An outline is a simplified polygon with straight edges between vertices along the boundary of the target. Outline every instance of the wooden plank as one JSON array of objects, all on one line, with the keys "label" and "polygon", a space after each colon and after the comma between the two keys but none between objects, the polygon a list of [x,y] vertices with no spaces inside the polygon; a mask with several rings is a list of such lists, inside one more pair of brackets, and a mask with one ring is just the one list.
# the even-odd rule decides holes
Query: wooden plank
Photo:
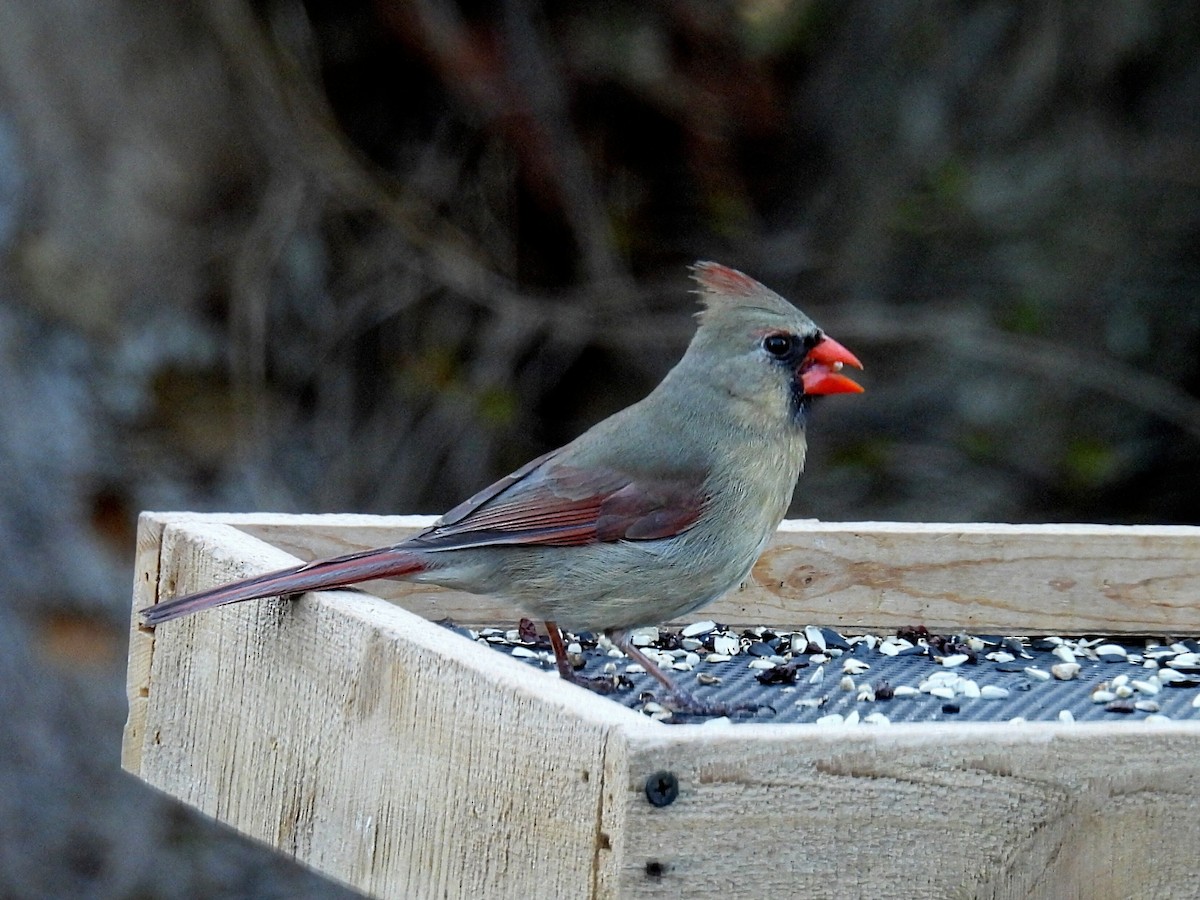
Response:
[{"label": "wooden plank", "polygon": [[[129,711],[122,744],[122,766],[128,770],[139,772],[153,643],[153,632],[140,626],[136,615],[131,616],[126,691]],[[134,567],[133,602],[135,611],[156,601],[159,589],[159,563],[163,529],[171,518],[171,514],[143,513],[139,518],[137,530]]]},{"label": "wooden plank", "polygon": [[932,629],[1031,634],[1183,634],[1200,632],[1200,528],[1179,526],[1036,525],[873,523],[787,523],[755,567],[753,577],[760,592],[746,608],[767,623],[793,621],[782,616],[846,628],[888,629],[920,623]]},{"label": "wooden plank", "polygon": [[[305,595],[300,601],[242,604],[161,626],[153,634],[150,666],[130,668],[143,711],[126,735],[125,765],[152,785],[346,883],[379,897],[587,896],[612,894],[618,840],[598,841],[606,784],[623,781],[623,734],[655,725],[629,710],[488,650],[367,594],[344,591]],[[159,579],[165,592],[185,591],[289,563],[291,557],[228,526],[194,521],[163,526]]]},{"label": "wooden plank", "polygon": [[[1090,634],[1200,634],[1200,528],[1183,526],[1021,525],[983,524],[833,523],[788,521],[783,524],[745,585],[698,614],[735,626],[824,624],[849,629],[888,630],[920,623],[934,630],[964,629],[979,632]],[[306,560],[395,542],[432,522],[430,517],[284,516],[260,515],[218,517]],[[375,583],[368,589],[430,619],[449,618],[466,625],[512,621],[518,613],[504,603],[427,586]]]},{"label": "wooden plank", "polygon": [[[665,726],[459,637],[367,593],[341,591],[225,608],[133,634],[123,765],[153,785],[334,878],[377,896],[899,896],[1016,898],[1174,896],[1195,880],[1194,848],[1200,842],[1198,722],[935,724],[827,728],[801,725]],[[786,523],[748,585],[726,603],[727,620],[759,623],[899,619],[959,628],[978,608],[1028,634],[1026,615],[1064,634],[1098,616],[1111,630],[1154,630],[1153,622],[1195,623],[1198,529]],[[142,518],[134,605],[292,563],[283,545],[307,558],[383,544],[422,524],[405,518],[153,515]],[[678,775],[681,797],[663,809],[646,803],[645,778],[662,769]],[[489,601],[442,591],[439,602],[475,622]],[[1070,598],[1044,613],[1039,605],[1061,594]]]},{"label": "wooden plank", "polygon": [[[1195,848],[1200,845],[1200,766],[1195,755],[1200,723],[940,724],[837,728],[743,725],[712,728],[680,726],[632,736],[625,796],[627,841],[618,892],[621,897],[727,897],[731,896],[989,898],[1049,900],[1198,895]],[[679,799],[662,809],[649,805],[643,788],[648,775],[662,771],[674,773],[679,783]]]}]

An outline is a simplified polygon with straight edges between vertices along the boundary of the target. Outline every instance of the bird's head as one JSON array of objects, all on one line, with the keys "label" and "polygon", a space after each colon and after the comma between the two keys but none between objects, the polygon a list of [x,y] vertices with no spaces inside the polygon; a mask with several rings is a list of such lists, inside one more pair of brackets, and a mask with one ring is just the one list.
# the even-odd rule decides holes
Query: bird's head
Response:
[{"label": "bird's head", "polygon": [[847,365],[861,370],[862,365],[854,354],[824,333],[811,319],[776,293],[741,272],[710,262],[697,262],[692,268],[693,277],[698,284],[703,308],[699,314],[700,326],[687,354],[693,365],[699,364],[714,383],[757,414],[773,418],[785,416],[801,425],[811,398],[821,395],[863,392],[863,388],[841,372]]}]

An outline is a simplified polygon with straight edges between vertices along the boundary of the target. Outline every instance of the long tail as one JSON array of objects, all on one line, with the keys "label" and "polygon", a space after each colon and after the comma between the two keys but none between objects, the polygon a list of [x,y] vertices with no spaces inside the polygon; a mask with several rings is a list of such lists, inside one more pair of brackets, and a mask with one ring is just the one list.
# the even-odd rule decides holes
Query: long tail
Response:
[{"label": "long tail", "polygon": [[370,550],[305,564],[222,585],[138,610],[145,625],[152,626],[202,610],[236,602],[273,596],[295,594],[313,590],[332,589],[374,579],[397,578],[423,570],[427,567],[422,554],[397,547]]}]

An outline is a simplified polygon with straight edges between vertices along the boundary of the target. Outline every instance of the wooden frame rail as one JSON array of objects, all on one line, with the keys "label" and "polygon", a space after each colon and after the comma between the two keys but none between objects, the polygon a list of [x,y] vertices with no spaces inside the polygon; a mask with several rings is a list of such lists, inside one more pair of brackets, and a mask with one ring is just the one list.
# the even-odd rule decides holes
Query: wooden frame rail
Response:
[{"label": "wooden frame rail", "polygon": [[[472,624],[512,623],[514,612],[485,598],[422,586],[378,583],[364,591],[338,591],[229,607],[150,629],[132,627],[123,766],[153,786],[367,894],[383,897],[900,896],[946,897],[1181,896],[1197,893],[1196,847],[1200,846],[1200,721],[853,726],[662,724],[448,632],[429,621],[445,617]],[[907,627],[1029,634],[1200,634],[1200,529],[1184,527],[1035,526],[785,522],[748,583],[702,613],[729,624],[832,625],[844,630]],[[133,606],[302,560],[394,542],[430,520],[411,517],[143,514],[139,529]],[[647,781],[656,777],[678,785],[678,797],[663,807],[648,802]]]}]

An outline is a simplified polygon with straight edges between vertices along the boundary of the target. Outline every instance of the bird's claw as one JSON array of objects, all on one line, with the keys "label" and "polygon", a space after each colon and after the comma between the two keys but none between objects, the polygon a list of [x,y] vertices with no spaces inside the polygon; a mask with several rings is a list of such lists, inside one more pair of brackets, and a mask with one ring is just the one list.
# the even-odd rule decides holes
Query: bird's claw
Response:
[{"label": "bird's claw", "polygon": [[623,677],[605,676],[586,676],[572,671],[569,676],[563,676],[567,681],[598,694],[606,696],[621,690],[626,690],[632,687],[632,683]]},{"label": "bird's claw", "polygon": [[671,696],[671,708],[676,712],[688,715],[712,717],[751,717],[764,710],[775,711],[770,705],[750,702],[729,703],[716,701],[704,701],[687,692],[677,689]]}]

